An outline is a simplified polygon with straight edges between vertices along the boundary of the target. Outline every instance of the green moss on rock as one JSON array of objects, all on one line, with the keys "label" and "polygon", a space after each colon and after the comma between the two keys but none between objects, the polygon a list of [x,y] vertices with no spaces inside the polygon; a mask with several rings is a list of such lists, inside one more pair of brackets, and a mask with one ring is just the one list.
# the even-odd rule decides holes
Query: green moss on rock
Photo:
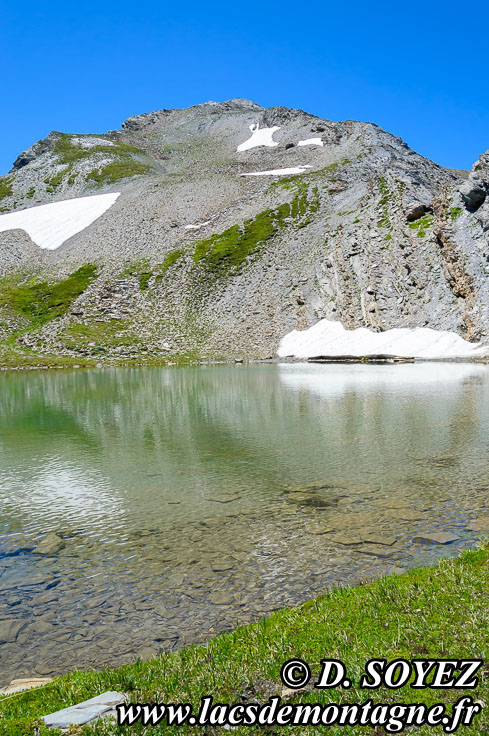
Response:
[{"label": "green moss on rock", "polygon": [[153,274],[152,271],[145,271],[141,273],[140,278],[139,286],[141,291],[144,291],[148,289],[149,282]]}]

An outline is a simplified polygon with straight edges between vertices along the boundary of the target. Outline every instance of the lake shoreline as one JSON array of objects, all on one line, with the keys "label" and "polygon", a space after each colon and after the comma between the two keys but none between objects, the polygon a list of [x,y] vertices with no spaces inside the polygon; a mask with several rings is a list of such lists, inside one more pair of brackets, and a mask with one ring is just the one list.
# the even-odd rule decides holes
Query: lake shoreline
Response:
[{"label": "lake shoreline", "polygon": [[396,365],[403,365],[407,363],[420,364],[431,364],[436,363],[449,364],[465,364],[485,365],[489,364],[489,356],[479,357],[444,358],[399,358],[395,356],[378,356],[366,355],[361,357],[351,356],[318,356],[313,358],[271,357],[261,359],[249,357],[205,359],[201,360],[187,359],[138,361],[132,362],[123,361],[105,362],[78,359],[66,360],[59,358],[47,358],[44,362],[38,359],[32,363],[30,359],[9,363],[5,362],[0,354],[0,372],[30,370],[49,370],[101,368],[182,367],[192,366],[237,365],[245,364],[249,365],[270,364],[292,364],[355,365],[377,365],[381,364]]}]

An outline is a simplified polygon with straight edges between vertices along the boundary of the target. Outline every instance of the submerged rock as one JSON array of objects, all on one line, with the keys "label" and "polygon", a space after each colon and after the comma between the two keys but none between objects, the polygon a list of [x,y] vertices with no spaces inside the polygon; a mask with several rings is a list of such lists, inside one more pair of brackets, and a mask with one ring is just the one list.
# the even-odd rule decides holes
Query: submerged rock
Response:
[{"label": "submerged rock", "polygon": [[413,542],[428,544],[446,544],[451,543],[460,539],[459,536],[450,532],[434,532],[427,534],[421,534],[417,536],[413,539]]},{"label": "submerged rock", "polygon": [[240,495],[236,493],[230,493],[228,494],[222,494],[213,496],[206,499],[210,501],[226,504],[240,499]]},{"label": "submerged rock", "polygon": [[40,554],[47,555],[54,554],[62,549],[65,545],[64,541],[55,533],[51,533],[47,535],[33,551],[36,554]]},{"label": "submerged rock", "polygon": [[466,529],[470,531],[480,532],[487,533],[489,532],[489,517],[484,518],[479,518],[470,522],[466,525]]},{"label": "submerged rock", "polygon": [[0,622],[0,644],[15,642],[20,631],[27,625],[28,621],[25,619],[19,619],[14,618],[10,619],[6,619]]},{"label": "submerged rock", "polygon": [[336,491],[337,487],[327,484],[314,484],[302,487],[285,487],[284,492],[287,502],[292,504],[316,507],[328,507],[337,505],[341,497]]}]

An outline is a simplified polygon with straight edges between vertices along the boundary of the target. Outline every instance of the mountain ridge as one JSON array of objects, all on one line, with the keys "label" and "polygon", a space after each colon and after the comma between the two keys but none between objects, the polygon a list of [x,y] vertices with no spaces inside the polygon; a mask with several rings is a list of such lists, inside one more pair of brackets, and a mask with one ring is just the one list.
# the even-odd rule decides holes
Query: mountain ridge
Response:
[{"label": "mountain ridge", "polygon": [[[305,112],[282,107],[265,108],[240,98],[221,103],[209,102],[179,110],[161,110],[130,116],[119,129],[102,134],[67,134],[54,131],[18,156],[12,170],[0,179],[0,206],[6,214],[73,198],[121,192],[116,202],[100,217],[52,251],[42,250],[21,230],[0,231],[0,322],[4,321],[2,350],[11,361],[60,355],[73,361],[124,362],[153,360],[263,358],[275,355],[281,338],[292,330],[309,328],[322,319],[339,320],[348,330],[363,326],[379,332],[396,327],[426,327],[453,331],[470,341],[489,339],[489,154],[482,154],[469,174],[446,169],[411,150],[405,142],[372,123],[328,121]],[[87,263],[96,266],[98,276],[68,304],[64,313],[40,321],[15,306],[12,283],[27,303],[27,283],[59,284]],[[295,172],[286,176],[265,173],[284,169]]]}]

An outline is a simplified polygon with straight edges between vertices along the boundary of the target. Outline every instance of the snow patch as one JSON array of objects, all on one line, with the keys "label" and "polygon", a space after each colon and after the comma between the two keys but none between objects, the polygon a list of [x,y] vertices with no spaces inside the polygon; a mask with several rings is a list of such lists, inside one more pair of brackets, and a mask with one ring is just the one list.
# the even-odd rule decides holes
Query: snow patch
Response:
[{"label": "snow patch", "polygon": [[250,138],[237,147],[237,152],[245,151],[260,146],[275,147],[279,145],[279,143],[273,140],[273,133],[281,128],[278,126],[267,128],[259,129],[259,123],[248,126],[252,134]]},{"label": "snow patch", "polygon": [[324,146],[324,144],[321,138],[319,137],[315,137],[317,138],[312,138],[301,140],[298,142],[298,146],[304,146],[311,145]]},{"label": "snow patch", "polygon": [[184,229],[189,230],[198,230],[205,226],[209,225],[211,221],[206,221],[206,222],[195,224],[189,224],[184,226]]},{"label": "snow patch", "polygon": [[71,199],[38,206],[0,216],[0,232],[15,229],[23,229],[40,248],[51,250],[56,249],[72,236],[80,232],[90,225],[110,208],[121,194],[119,192]]},{"label": "snow patch", "polygon": [[239,176],[257,176],[276,175],[280,176],[285,175],[300,174],[305,172],[309,168],[313,168],[309,165],[302,166],[278,169],[259,172],[254,172],[244,173]]},{"label": "snow patch", "polygon": [[366,328],[360,328],[350,331],[345,329],[340,322],[323,319],[307,330],[301,331],[294,330],[286,335],[281,341],[278,351],[280,357],[292,356],[298,358],[349,356],[361,357],[371,355],[391,355],[426,359],[474,357],[489,354],[489,346],[482,347],[480,343],[470,343],[455,333],[447,331],[440,331],[429,328],[397,328],[378,333]]}]

